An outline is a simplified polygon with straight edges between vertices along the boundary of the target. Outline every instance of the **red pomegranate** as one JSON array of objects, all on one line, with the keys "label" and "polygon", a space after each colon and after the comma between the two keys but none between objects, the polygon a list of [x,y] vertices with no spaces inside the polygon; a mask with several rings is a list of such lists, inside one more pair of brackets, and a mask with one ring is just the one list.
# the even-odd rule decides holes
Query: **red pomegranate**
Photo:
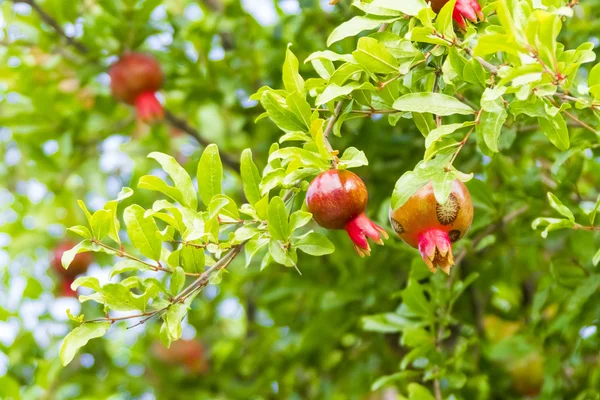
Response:
[{"label": "red pomegranate", "polygon": [[[476,24],[479,20],[483,21],[485,17],[481,11],[481,7],[477,0],[457,0],[455,6],[453,13],[453,18],[459,27],[464,30],[466,29],[466,23],[465,18],[471,21]],[[437,14],[449,0],[431,0],[431,7]]]},{"label": "red pomegranate", "polygon": [[183,340],[183,339],[171,343],[170,347],[166,348],[162,343],[155,342],[152,347],[152,351],[156,359],[167,365],[180,365],[184,367],[188,373],[195,374],[203,374],[207,372],[209,367],[205,347],[201,342],[194,340]]},{"label": "red pomegranate", "polygon": [[58,288],[58,294],[68,297],[76,296],[76,292],[70,289],[71,284],[77,276],[86,272],[93,259],[91,253],[78,253],[73,260],[68,269],[65,269],[62,265],[62,256],[64,252],[74,247],[78,243],[71,241],[64,241],[57,246],[54,250],[51,262],[51,266],[58,276],[60,280]]},{"label": "red pomegranate", "polygon": [[452,243],[456,242],[466,235],[471,226],[473,217],[473,208],[471,198],[467,188],[461,181],[455,180],[452,184],[452,190],[445,204],[440,204],[436,201],[431,183],[427,184],[410,197],[406,203],[396,210],[390,210],[390,222],[393,229],[402,240],[411,246],[419,250],[424,261],[432,272],[436,272],[438,265],[447,275],[454,264],[452,252]]},{"label": "red pomegranate", "polygon": [[135,105],[137,111],[138,119],[144,122],[149,122],[162,119],[164,116],[163,108],[156,98],[155,93],[162,87],[163,81],[163,75],[160,66],[156,60],[151,56],[139,53],[127,53],[111,66],[109,73],[111,80],[111,92],[114,97],[121,101],[131,105]]},{"label": "red pomegranate", "polygon": [[360,256],[370,255],[370,248],[366,238],[370,238],[380,245],[384,245],[381,236],[387,239],[387,234],[382,228],[371,221],[364,213],[368,199],[367,189],[363,181],[355,174],[346,170],[329,170],[318,175],[309,186],[306,197],[307,208],[313,215],[314,220],[321,226],[328,229],[345,229],[353,243],[356,251]]}]

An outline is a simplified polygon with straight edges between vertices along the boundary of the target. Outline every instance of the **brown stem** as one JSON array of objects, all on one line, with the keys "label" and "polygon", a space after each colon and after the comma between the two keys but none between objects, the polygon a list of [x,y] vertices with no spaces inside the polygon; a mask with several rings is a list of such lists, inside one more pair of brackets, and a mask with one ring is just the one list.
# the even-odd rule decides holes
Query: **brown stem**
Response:
[{"label": "brown stem", "polygon": [[333,167],[337,167],[338,162],[337,157],[337,152],[334,151],[328,139],[329,135],[333,129],[335,123],[338,119],[344,105],[344,100],[340,100],[336,105],[332,115],[329,120],[323,134],[325,145],[329,153],[333,155],[332,163]]},{"label": "brown stem", "polygon": [[53,28],[58,35],[62,37],[66,40],[68,44],[74,47],[83,54],[89,53],[89,48],[82,43],[67,35],[65,31],[55,19],[44,11],[34,0],[13,0],[14,3],[25,3],[31,6],[33,10],[37,13],[44,22]]},{"label": "brown stem", "polygon": [[[165,119],[168,123],[184,132],[189,135],[193,137],[200,145],[206,147],[212,143],[203,137],[201,135],[198,131],[193,128],[184,120],[176,116],[169,111],[165,109],[164,111]],[[235,171],[239,171],[240,165],[236,158],[227,153],[221,152],[221,158],[224,164],[225,164]]]},{"label": "brown stem", "polygon": [[[99,246],[112,251],[116,253],[120,257],[129,259],[138,262],[147,266],[154,271],[161,271],[171,273],[173,273],[173,271],[163,267],[159,263],[156,265],[145,261],[139,258],[125,252],[119,249],[114,248],[103,243],[96,239],[90,240],[95,244]],[[201,274],[185,272],[185,275],[190,276],[198,276]]]}]

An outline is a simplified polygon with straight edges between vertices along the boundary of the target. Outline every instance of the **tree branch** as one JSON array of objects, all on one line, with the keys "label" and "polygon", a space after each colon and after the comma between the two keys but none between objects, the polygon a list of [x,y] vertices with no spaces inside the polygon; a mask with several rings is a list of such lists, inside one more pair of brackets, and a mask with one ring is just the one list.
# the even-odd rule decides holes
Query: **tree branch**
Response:
[{"label": "tree branch", "polygon": [[[192,137],[202,146],[206,147],[212,143],[203,137],[201,135],[198,131],[193,128],[184,120],[176,116],[166,109],[164,111],[165,119],[168,123],[184,132]],[[225,164],[235,171],[239,171],[240,165],[235,157],[225,152],[221,152],[221,157],[224,164]]]},{"label": "tree branch", "polygon": [[[58,22],[38,5],[35,0],[11,0],[15,3],[24,3],[29,4],[32,8],[40,17],[43,21],[54,29],[58,35],[64,38],[67,42],[70,45],[77,49],[81,54],[87,54],[91,51],[85,44],[67,35],[64,30]],[[165,110],[165,120],[173,126],[181,130],[195,139],[200,144],[205,147],[212,143],[211,142],[202,137],[199,132],[191,127],[186,121],[175,116],[167,110]],[[221,151],[222,162],[236,171],[239,171],[240,165],[236,157]]]},{"label": "tree branch", "polygon": [[34,0],[13,0],[14,3],[25,3],[31,6],[34,11],[38,14],[43,21],[54,29],[58,35],[62,37],[66,40],[68,44],[74,47],[83,54],[89,54],[89,48],[85,45],[79,41],[67,35],[65,31],[55,19],[44,11]]}]

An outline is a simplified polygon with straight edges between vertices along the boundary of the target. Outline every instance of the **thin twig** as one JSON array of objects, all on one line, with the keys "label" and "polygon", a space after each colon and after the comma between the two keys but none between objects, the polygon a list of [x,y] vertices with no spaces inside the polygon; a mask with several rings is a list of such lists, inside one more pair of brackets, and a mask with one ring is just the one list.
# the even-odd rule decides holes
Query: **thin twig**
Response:
[{"label": "thin twig", "polygon": [[33,0],[13,0],[14,3],[25,3],[31,6],[33,10],[37,12],[40,17],[45,23],[49,25],[55,30],[57,34],[64,38],[68,44],[74,47],[83,54],[89,53],[89,49],[86,45],[79,41],[67,35],[64,30],[56,20],[48,14]]},{"label": "thin twig", "polygon": [[[164,110],[165,120],[173,126],[177,128],[191,136],[201,145],[205,147],[212,143],[203,137],[202,137],[200,133],[189,125],[186,121],[176,116],[166,109]],[[221,158],[224,164],[228,165],[233,170],[239,171],[240,165],[237,159],[227,153],[221,152]]]}]

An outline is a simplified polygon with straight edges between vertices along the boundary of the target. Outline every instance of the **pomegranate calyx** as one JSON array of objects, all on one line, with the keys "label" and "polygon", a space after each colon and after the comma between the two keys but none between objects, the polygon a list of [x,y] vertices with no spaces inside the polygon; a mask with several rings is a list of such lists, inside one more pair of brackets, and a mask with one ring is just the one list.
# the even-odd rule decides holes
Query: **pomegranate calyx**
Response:
[{"label": "pomegranate calyx", "polygon": [[164,116],[164,111],[161,105],[156,97],[154,92],[144,92],[138,96],[135,100],[135,105],[137,112],[138,120],[145,123],[160,120],[162,120]]},{"label": "pomegranate calyx", "polygon": [[457,0],[453,12],[453,18],[459,27],[463,30],[467,28],[465,19],[466,19],[474,23],[485,20],[485,17],[482,12],[481,7],[477,0]]},{"label": "pomegranate calyx", "polygon": [[450,238],[447,232],[437,229],[430,229],[420,234],[419,239],[418,248],[424,261],[431,272],[435,274],[438,266],[444,273],[449,274],[451,267],[455,265],[452,250],[452,246]]},{"label": "pomegranate calyx", "polygon": [[364,212],[363,212],[346,223],[345,228],[354,245],[354,249],[361,258],[370,255],[370,247],[366,238],[372,239],[377,245],[384,245],[382,238],[388,239],[388,235],[386,231],[368,218]]}]

